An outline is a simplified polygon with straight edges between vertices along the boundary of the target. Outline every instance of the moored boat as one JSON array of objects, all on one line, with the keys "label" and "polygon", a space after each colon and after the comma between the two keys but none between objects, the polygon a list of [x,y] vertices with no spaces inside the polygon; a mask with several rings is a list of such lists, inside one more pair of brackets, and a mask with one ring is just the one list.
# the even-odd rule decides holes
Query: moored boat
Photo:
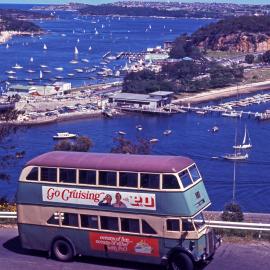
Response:
[{"label": "moored boat", "polygon": [[77,136],[77,134],[75,134],[67,132],[61,132],[57,133],[57,135],[55,135],[54,134],[53,139],[67,139],[76,138]]}]

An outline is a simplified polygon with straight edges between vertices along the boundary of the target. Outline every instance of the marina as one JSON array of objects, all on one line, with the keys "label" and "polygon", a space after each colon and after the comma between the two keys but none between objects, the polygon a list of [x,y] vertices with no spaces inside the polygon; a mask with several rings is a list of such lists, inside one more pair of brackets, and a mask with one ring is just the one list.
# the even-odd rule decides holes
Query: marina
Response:
[{"label": "marina", "polygon": [[[150,147],[151,153],[161,155],[180,155],[192,157],[200,166],[215,210],[223,209],[225,203],[231,201],[233,163],[222,158],[227,153],[233,153],[235,120],[237,120],[241,131],[237,145],[243,144],[244,127],[247,127],[252,143],[247,159],[237,163],[236,194],[237,201],[247,210],[257,212],[268,211],[269,199],[269,182],[268,177],[270,165],[268,143],[270,132],[269,121],[254,121],[256,115],[267,118],[270,114],[267,92],[260,93],[261,97],[250,98],[257,95],[245,94],[237,98],[230,98],[198,104],[193,103],[189,106],[187,102],[176,104],[172,100],[171,104],[153,108],[123,106],[121,117],[115,117],[114,107],[109,104],[108,95],[121,91],[123,75],[130,69],[138,70],[144,63],[140,60],[147,55],[147,48],[154,48],[163,44],[164,40],[172,40],[182,33],[192,32],[200,27],[209,23],[210,19],[200,19],[120,18],[99,18],[99,23],[92,24],[91,21],[97,21],[97,17],[82,18],[75,20],[71,19],[73,15],[69,13],[55,21],[43,21],[42,26],[51,33],[43,36],[23,37],[14,37],[9,42],[9,49],[4,43],[0,48],[4,58],[0,70],[3,94],[12,84],[28,86],[28,82],[32,84],[27,91],[33,86],[49,86],[58,87],[55,83],[71,83],[72,92],[62,95],[33,95],[38,90],[32,89],[30,97],[23,96],[16,104],[17,108],[26,111],[19,124],[33,126],[18,132],[8,143],[15,146],[18,151],[26,150],[24,157],[19,159],[16,167],[12,166],[6,171],[11,175],[10,183],[1,183],[1,194],[11,197],[15,194],[18,176],[18,168],[34,156],[53,150],[55,141],[51,139],[58,132],[66,132],[88,136],[93,142],[92,152],[110,152],[115,142],[114,138],[119,135],[118,131],[125,131],[125,138],[135,143],[141,138],[151,143]],[[241,118],[220,116],[223,113],[230,113],[230,111],[242,112]],[[112,70],[113,76],[98,75],[97,72],[102,72],[103,67]],[[14,58],[14,54],[21,51],[24,53],[18,59]],[[12,69],[17,63],[24,68]],[[114,77],[117,70],[121,73],[120,77]],[[157,67],[154,63],[147,63],[151,67]],[[170,135],[163,134],[167,130],[171,130]],[[11,70],[16,73],[10,74],[4,72]],[[75,68],[82,69],[81,73],[74,70]],[[79,52],[76,58],[75,45]],[[48,50],[42,49],[45,43]],[[18,77],[9,80],[8,76]],[[109,50],[111,54],[103,57]],[[109,113],[103,118],[104,111]],[[99,34],[95,35],[95,26]],[[39,77],[42,69],[42,78]],[[70,63],[74,59],[74,64]]]}]

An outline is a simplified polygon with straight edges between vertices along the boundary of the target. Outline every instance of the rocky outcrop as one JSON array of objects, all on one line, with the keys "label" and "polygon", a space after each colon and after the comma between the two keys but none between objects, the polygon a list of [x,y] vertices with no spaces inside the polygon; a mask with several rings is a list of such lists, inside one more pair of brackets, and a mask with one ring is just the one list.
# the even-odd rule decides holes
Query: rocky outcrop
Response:
[{"label": "rocky outcrop", "polygon": [[206,49],[226,51],[231,51],[248,53],[257,52],[264,52],[270,49],[270,34],[252,33],[235,33],[233,34],[224,35],[217,37],[208,37],[203,41],[202,41],[197,45],[201,48]]}]

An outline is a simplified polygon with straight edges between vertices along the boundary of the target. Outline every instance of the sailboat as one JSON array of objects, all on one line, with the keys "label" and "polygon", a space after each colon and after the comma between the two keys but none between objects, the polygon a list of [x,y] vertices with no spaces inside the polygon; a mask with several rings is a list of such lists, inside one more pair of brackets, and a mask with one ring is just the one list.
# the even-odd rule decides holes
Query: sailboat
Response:
[{"label": "sailboat", "polygon": [[242,144],[236,145],[233,146],[234,149],[250,149],[252,146],[250,138],[248,132],[247,128],[245,126],[245,130],[243,139]]},{"label": "sailboat", "polygon": [[[226,154],[223,156],[222,156],[224,159],[236,161],[239,160],[244,160],[248,159],[249,156],[248,153],[241,151],[246,149],[242,148],[235,148],[234,146],[235,152],[231,154]],[[236,147],[237,135],[237,129],[235,132],[235,145]]]},{"label": "sailboat", "polygon": [[39,78],[42,79],[43,78],[43,74],[41,70],[40,71]]},{"label": "sailboat", "polygon": [[47,50],[48,49],[46,44],[43,45],[43,50]]},{"label": "sailboat", "polygon": [[92,47],[90,45],[88,49],[90,52],[92,49]]},{"label": "sailboat", "polygon": [[74,50],[74,54],[78,54],[79,52],[76,46],[75,46]]}]

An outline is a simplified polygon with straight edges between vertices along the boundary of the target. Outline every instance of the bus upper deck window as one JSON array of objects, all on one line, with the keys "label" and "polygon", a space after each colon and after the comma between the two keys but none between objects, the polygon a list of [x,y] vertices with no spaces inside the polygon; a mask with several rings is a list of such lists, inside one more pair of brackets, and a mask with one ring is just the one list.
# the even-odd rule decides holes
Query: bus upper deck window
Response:
[{"label": "bus upper deck window", "polygon": [[81,227],[86,228],[98,229],[98,218],[97,216],[89,215],[83,215],[82,213],[81,218]]},{"label": "bus upper deck window", "polygon": [[114,186],[116,186],[116,172],[106,171],[99,171],[99,185]]},{"label": "bus upper deck window", "polygon": [[125,232],[131,232],[138,233],[140,232],[139,219],[122,218],[121,219],[121,230]]},{"label": "bus upper deck window", "polygon": [[142,220],[142,232],[145,234],[157,234],[155,230],[144,220]]},{"label": "bus upper deck window", "polygon": [[179,176],[183,185],[183,187],[186,187],[192,184],[193,183],[191,178],[187,170],[185,170],[181,172],[180,171]]},{"label": "bus upper deck window", "polygon": [[74,169],[60,169],[60,176],[59,181],[65,183],[76,183],[76,170]]},{"label": "bus upper deck window", "polygon": [[194,227],[192,222],[190,221],[192,220],[184,219],[182,221],[182,230],[185,231],[194,231]]},{"label": "bus upper deck window", "polygon": [[37,181],[38,181],[38,167],[33,167],[26,177],[26,180]]},{"label": "bus upper deck window", "polygon": [[81,184],[96,185],[96,171],[90,170],[79,170],[79,183]]},{"label": "bus upper deck window", "polygon": [[119,230],[118,225],[118,218],[114,217],[101,216],[100,219],[101,225],[101,229],[108,230],[117,231]]},{"label": "bus upper deck window", "polygon": [[201,177],[199,172],[196,166],[197,165],[192,165],[189,169],[189,171],[194,182],[200,179]]},{"label": "bus upper deck window", "polygon": [[180,188],[179,185],[178,181],[175,175],[165,174],[163,174],[162,188],[165,189],[178,189]]},{"label": "bus upper deck window", "polygon": [[41,181],[57,182],[57,169],[55,168],[41,168]]},{"label": "bus upper deck window", "polygon": [[158,189],[159,189],[160,183],[160,179],[159,174],[150,174],[142,173],[141,176],[141,182],[140,184],[141,188]]},{"label": "bus upper deck window", "polygon": [[167,231],[180,231],[180,226],[179,219],[167,219],[166,223],[167,227]]},{"label": "bus upper deck window", "polygon": [[119,186],[124,187],[137,187],[138,179],[138,174],[136,173],[120,172],[119,175]]}]

